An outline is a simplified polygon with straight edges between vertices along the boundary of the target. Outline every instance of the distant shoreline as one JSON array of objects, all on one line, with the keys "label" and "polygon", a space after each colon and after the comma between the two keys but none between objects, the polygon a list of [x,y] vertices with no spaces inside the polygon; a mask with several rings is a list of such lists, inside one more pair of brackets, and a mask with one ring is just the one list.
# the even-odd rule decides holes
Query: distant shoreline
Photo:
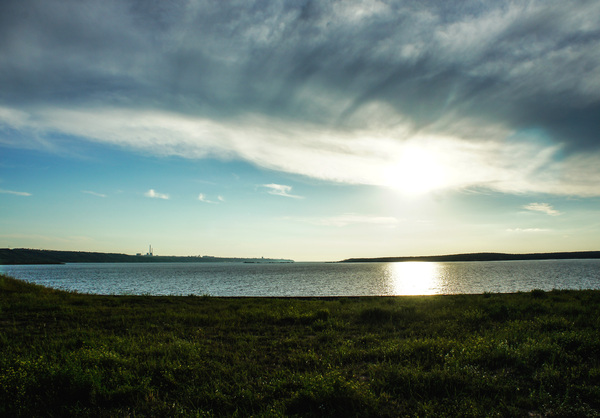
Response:
[{"label": "distant shoreline", "polygon": [[[17,248],[13,249],[5,248],[0,248],[0,265],[25,265],[48,264],[83,263],[144,263],[159,262],[163,263],[178,262],[189,262],[200,263],[223,262],[256,264],[279,263],[295,263],[292,259],[224,257],[204,256],[181,256],[131,255],[119,253],[111,253],[31,249]],[[580,251],[576,252],[558,252],[517,254],[488,252],[425,256],[408,256],[361,258],[351,258],[339,261],[331,261],[333,263],[401,262],[421,261],[438,262],[466,262],[489,261],[549,260],[584,259],[600,259],[600,251]]]},{"label": "distant shoreline", "polygon": [[578,252],[562,252],[540,253],[513,254],[505,253],[472,253],[445,255],[425,256],[391,257],[365,258],[352,258],[339,261],[342,263],[348,263],[353,262],[357,263],[370,262],[399,262],[422,261],[440,262],[481,261],[508,261],[531,260],[554,260],[577,259],[600,259],[600,251],[580,251]]},{"label": "distant shoreline", "polygon": [[294,261],[290,259],[216,257],[212,256],[180,256],[130,255],[118,253],[85,252],[71,251],[48,250],[32,249],[18,249],[0,248],[0,265],[24,265],[47,264],[84,263],[127,263],[172,262],[192,262],[199,263],[222,262],[257,263],[293,263]]}]

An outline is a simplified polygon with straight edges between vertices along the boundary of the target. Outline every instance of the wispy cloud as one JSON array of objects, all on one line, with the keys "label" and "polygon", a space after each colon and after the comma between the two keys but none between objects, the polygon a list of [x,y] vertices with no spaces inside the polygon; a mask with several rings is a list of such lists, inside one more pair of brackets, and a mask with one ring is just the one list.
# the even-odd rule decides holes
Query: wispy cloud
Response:
[{"label": "wispy cloud", "polygon": [[369,215],[364,215],[352,213],[347,213],[329,217],[316,218],[290,218],[290,219],[315,225],[326,226],[342,227],[355,224],[365,224],[387,226],[392,227],[398,225],[400,221],[396,218],[392,217],[377,216]]},{"label": "wispy cloud", "polygon": [[[455,189],[478,187],[509,193],[537,192],[563,195],[600,196],[600,154],[590,150],[586,156],[570,155],[557,159],[563,149],[558,145],[549,146],[533,137],[511,141],[501,140],[512,133],[508,129],[498,127],[479,132],[490,139],[485,142],[436,134],[427,134],[424,129],[417,134],[410,132],[410,124],[399,123],[394,127],[379,127],[376,131],[360,130],[322,130],[310,124],[285,123],[266,116],[257,116],[244,120],[223,122],[204,118],[185,117],[169,112],[149,111],[141,109],[125,109],[99,108],[74,110],[56,107],[32,110],[30,119],[37,121],[31,132],[40,131],[56,132],[161,155],[173,155],[199,159],[208,157],[229,158],[234,156],[266,168],[340,183],[393,186],[398,180],[401,184],[428,173],[435,173],[436,188]],[[428,155],[427,159],[412,162],[416,172],[401,169],[402,179],[393,178],[397,168],[416,147],[418,155]]]},{"label": "wispy cloud", "polygon": [[198,200],[202,202],[212,204],[216,204],[223,201],[220,195],[218,198],[219,202],[208,199],[206,195],[202,193],[201,192],[198,196]]},{"label": "wispy cloud", "polygon": [[287,185],[273,184],[265,184],[261,186],[268,189],[267,193],[274,195],[292,198],[298,199],[302,199],[304,197],[297,195],[291,194],[292,187]]},{"label": "wispy cloud", "polygon": [[66,236],[50,236],[48,235],[32,234],[14,233],[12,234],[0,234],[0,238],[1,237],[13,240],[17,242],[27,242],[36,241],[51,242],[63,244],[78,244],[90,242],[94,241],[94,239],[90,237],[86,236],[78,236],[74,235]]},{"label": "wispy cloud", "polygon": [[[93,141],[161,155],[179,155],[189,158],[238,158],[266,168],[344,183],[390,186],[389,170],[403,161],[406,142],[425,144],[433,164],[413,164],[417,176],[431,167],[439,171],[436,187],[450,189],[481,187],[508,193],[537,192],[564,195],[600,196],[600,145],[598,141],[600,102],[600,38],[600,2],[548,0],[479,2],[467,1],[459,8],[448,7],[448,1],[408,2],[316,2],[288,4],[284,1],[214,5],[204,0],[136,7],[133,0],[94,2],[94,13],[89,13],[87,2],[73,2],[67,12],[59,1],[31,0],[6,4],[0,23],[2,49],[0,83],[3,87],[0,123],[20,134],[0,141],[19,148],[26,141],[59,145],[60,133],[78,140]],[[71,37],[63,37],[66,16]],[[132,104],[152,102],[152,109]]]},{"label": "wispy cloud", "polygon": [[538,233],[551,231],[549,229],[539,228],[510,228],[505,231],[512,233]]},{"label": "wispy cloud", "polygon": [[0,189],[0,193],[9,194],[20,196],[30,196],[33,194],[26,192],[17,191],[2,189]]},{"label": "wispy cloud", "polygon": [[551,216],[557,216],[562,214],[562,213],[555,209],[550,204],[546,203],[531,203],[522,207],[525,209],[531,211],[544,213]]},{"label": "wispy cloud", "polygon": [[157,192],[153,189],[150,189],[144,194],[146,197],[153,198],[168,200],[169,199],[169,195],[167,194]]},{"label": "wispy cloud", "polygon": [[97,192],[84,190],[84,191],[81,192],[84,193],[99,197],[104,198],[108,197],[107,196],[106,194],[98,193]]}]

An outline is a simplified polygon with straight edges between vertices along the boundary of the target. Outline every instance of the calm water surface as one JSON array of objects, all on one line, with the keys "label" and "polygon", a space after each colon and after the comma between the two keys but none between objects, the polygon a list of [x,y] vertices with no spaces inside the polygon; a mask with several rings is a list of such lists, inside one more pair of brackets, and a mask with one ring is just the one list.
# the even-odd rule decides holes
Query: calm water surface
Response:
[{"label": "calm water surface", "polygon": [[61,265],[0,266],[0,271],[11,276],[55,288],[95,294],[203,295],[222,296],[356,296],[379,295],[418,295],[529,291],[533,289],[600,289],[600,260],[546,260],[537,261],[453,262],[345,263],[246,264],[242,263],[77,263]]}]

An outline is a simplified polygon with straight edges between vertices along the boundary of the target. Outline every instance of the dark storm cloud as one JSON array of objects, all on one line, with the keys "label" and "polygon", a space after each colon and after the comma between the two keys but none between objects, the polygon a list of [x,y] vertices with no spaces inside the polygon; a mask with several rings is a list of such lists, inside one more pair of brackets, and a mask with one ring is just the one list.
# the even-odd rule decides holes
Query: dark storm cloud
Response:
[{"label": "dark storm cloud", "polygon": [[443,1],[365,2],[315,2],[109,1],[3,1],[0,10],[0,105],[29,107],[58,104],[147,107],[220,119],[247,114],[261,114],[280,119],[322,125],[332,129],[353,130],[368,124],[393,124],[387,112],[381,119],[366,110],[372,105],[389,107],[416,132],[425,129],[479,139],[478,129],[500,124],[513,131],[536,128],[553,141],[566,144],[569,151],[598,147],[600,119],[600,4],[596,1],[552,2],[449,2]]}]

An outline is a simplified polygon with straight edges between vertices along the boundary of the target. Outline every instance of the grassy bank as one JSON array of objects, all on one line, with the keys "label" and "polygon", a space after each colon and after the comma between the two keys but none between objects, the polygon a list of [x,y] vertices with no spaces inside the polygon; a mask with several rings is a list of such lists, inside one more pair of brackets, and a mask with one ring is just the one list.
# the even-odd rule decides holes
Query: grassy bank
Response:
[{"label": "grassy bank", "polygon": [[375,297],[314,299],[108,296],[81,295],[48,289],[0,276],[0,416],[454,416],[599,416],[600,407],[600,291],[564,291],[421,297]]}]

